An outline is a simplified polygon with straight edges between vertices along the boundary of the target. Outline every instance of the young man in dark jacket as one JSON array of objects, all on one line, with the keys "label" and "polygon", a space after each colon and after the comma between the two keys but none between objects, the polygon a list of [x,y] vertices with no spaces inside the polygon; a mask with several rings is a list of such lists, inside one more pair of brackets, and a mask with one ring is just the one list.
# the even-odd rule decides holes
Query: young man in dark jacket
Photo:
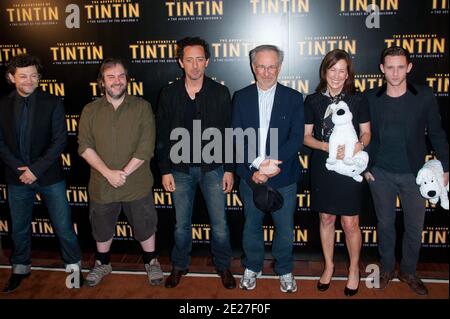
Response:
[{"label": "young man in dark jacket", "polygon": [[365,175],[370,187],[378,221],[377,227],[382,268],[379,287],[383,290],[394,276],[395,260],[395,220],[396,214],[395,209],[397,194],[400,197],[404,214],[405,229],[402,245],[402,257],[398,278],[409,285],[414,292],[425,296],[428,292],[426,287],[416,275],[416,267],[419,257],[425,214],[425,200],[421,197],[416,180],[417,173],[424,163],[427,152],[426,134],[444,168],[444,183],[448,185],[448,144],[445,133],[442,128],[438,105],[430,87],[414,85],[407,81],[407,75],[412,69],[408,51],[400,47],[391,47],[383,50],[380,67],[387,83],[379,89],[369,90],[367,94],[371,113],[372,141],[368,148],[370,159],[368,171]]}]

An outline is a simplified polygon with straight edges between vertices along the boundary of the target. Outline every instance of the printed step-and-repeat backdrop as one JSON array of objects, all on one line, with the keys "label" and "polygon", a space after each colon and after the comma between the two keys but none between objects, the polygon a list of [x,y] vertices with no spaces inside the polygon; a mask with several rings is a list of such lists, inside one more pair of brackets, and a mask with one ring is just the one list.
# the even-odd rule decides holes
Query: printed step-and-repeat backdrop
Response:
[{"label": "printed step-and-repeat backdrop", "polygon": [[[84,251],[93,251],[95,247],[88,218],[88,191],[89,167],[77,154],[78,122],[83,106],[101,95],[95,79],[100,65],[106,57],[121,57],[129,63],[131,78],[128,89],[129,94],[141,96],[151,103],[155,112],[159,92],[162,87],[181,77],[182,73],[175,58],[176,40],[186,36],[199,36],[209,41],[212,57],[206,74],[229,88],[231,93],[253,82],[248,53],[257,45],[267,43],[279,45],[287,55],[278,81],[307,95],[313,93],[318,82],[320,62],[326,53],[335,48],[345,49],[352,57],[356,68],[356,84],[361,91],[380,86],[384,82],[378,68],[380,52],[388,46],[401,45],[411,52],[414,66],[410,79],[414,82],[432,87],[439,102],[444,127],[448,135],[449,46],[449,0],[173,0],[49,0],[31,1],[5,0],[0,3],[0,72],[4,75],[5,65],[11,57],[24,52],[39,56],[44,65],[43,76],[40,84],[43,90],[61,97],[65,105],[69,144],[61,158],[67,175],[67,194],[72,210],[74,224]],[[318,214],[310,209],[308,149],[299,154],[299,164],[303,169],[303,180],[298,186],[294,238],[296,259],[320,260],[321,256]],[[427,210],[422,241],[421,262],[448,262],[448,213],[439,207],[435,207],[424,200]],[[154,200],[159,216],[157,244],[162,253],[168,255],[172,246],[175,217],[171,195],[161,188],[158,167],[152,161],[151,166],[155,177]],[[44,205],[37,195],[32,225],[33,249],[58,250],[58,243]],[[369,191],[366,185],[360,225],[363,237],[362,259],[373,260],[377,259],[377,241],[376,220]],[[195,201],[192,227],[193,255],[208,254],[211,231],[203,198],[199,191]],[[227,196],[227,213],[235,257],[240,256],[243,221],[242,203],[237,190]],[[139,246],[125,217],[121,216],[114,239],[113,252],[139,253]],[[1,172],[0,179],[0,234],[3,248],[11,248],[11,226],[7,198],[7,186]],[[344,233],[338,224],[336,231],[336,250],[341,259],[346,257]],[[268,259],[274,231],[269,215],[265,221],[264,230]],[[400,199],[397,206],[398,234],[403,231]],[[0,81],[0,93],[5,94],[12,90],[3,77]],[[368,6],[373,3],[378,6],[379,15],[374,14]]]}]

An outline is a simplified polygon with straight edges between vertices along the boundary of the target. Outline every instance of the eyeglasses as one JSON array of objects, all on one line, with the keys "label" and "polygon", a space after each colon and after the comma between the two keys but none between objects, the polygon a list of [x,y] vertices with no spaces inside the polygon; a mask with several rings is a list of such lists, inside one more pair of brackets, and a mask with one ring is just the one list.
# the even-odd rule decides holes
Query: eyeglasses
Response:
[{"label": "eyeglasses", "polygon": [[256,65],[255,67],[258,72],[263,72],[267,71],[271,73],[276,72],[274,71],[278,70],[279,66],[277,65],[263,66],[265,65]]}]

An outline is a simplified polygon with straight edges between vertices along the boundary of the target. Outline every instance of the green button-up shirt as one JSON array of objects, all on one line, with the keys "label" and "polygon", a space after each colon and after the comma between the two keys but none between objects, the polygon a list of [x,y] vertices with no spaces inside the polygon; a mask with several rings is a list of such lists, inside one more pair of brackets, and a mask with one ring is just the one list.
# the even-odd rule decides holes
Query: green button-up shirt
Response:
[{"label": "green button-up shirt", "polygon": [[81,155],[88,148],[93,149],[104,162],[109,169],[120,170],[124,168],[133,157],[145,161],[142,165],[127,178],[125,185],[115,188],[98,171],[91,167],[91,174],[88,188],[90,199],[96,202],[105,203],[136,200],[148,195],[153,185],[153,177],[150,170],[149,162],[154,153],[155,139],[155,121],[150,103],[139,97],[126,95],[121,105],[115,110],[112,104],[108,102],[105,96],[86,105],[83,110],[80,118],[78,140],[79,147],[77,152]]}]

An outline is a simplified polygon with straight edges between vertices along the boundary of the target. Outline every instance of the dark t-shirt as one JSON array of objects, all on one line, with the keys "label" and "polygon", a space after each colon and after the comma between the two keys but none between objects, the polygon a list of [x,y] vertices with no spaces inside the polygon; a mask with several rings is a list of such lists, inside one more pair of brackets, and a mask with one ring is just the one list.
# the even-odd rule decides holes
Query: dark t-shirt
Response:
[{"label": "dark t-shirt", "polygon": [[406,137],[405,132],[406,128],[405,115],[408,111],[408,106],[406,102],[406,94],[399,97],[395,98],[384,95],[382,99],[384,114],[389,115],[384,117],[383,121],[380,127],[380,145],[376,160],[375,162],[377,166],[393,173],[411,173],[412,171],[409,164],[406,146]]},{"label": "dark t-shirt", "polygon": [[[327,107],[331,103],[329,98],[321,93],[315,93],[308,96],[305,102],[305,124],[313,124],[314,128],[313,132],[316,139],[321,141],[328,142],[331,132],[333,123],[331,121],[324,121],[324,117]],[[367,100],[364,95],[358,93],[354,95],[346,94],[342,99],[342,101],[346,102],[353,116],[352,122],[358,136],[359,134],[359,124],[369,122],[370,120],[370,114]]]},{"label": "dark t-shirt", "polygon": [[[190,138],[190,163],[186,163],[191,167],[200,166],[201,163],[194,163],[194,154],[193,150],[194,142],[197,138],[194,134],[194,120],[200,120],[200,114],[198,113],[196,100],[190,98],[186,91],[186,108],[184,114],[184,127],[188,130]],[[200,126],[200,133],[202,132]]]}]

